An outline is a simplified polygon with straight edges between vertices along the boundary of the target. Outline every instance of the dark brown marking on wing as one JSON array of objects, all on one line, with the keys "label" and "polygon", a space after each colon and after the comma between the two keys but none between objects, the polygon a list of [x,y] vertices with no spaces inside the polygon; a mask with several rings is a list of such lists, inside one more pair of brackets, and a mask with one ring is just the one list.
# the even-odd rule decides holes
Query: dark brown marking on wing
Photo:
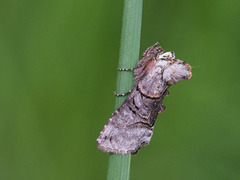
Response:
[{"label": "dark brown marking on wing", "polygon": [[159,99],[163,96],[161,95],[157,97],[149,96],[143,93],[137,85],[137,89],[140,93],[142,97],[143,96],[147,98],[154,99]]},{"label": "dark brown marking on wing", "polygon": [[134,97],[133,100],[133,104],[138,111],[140,109],[136,104]]},{"label": "dark brown marking on wing", "polygon": [[131,111],[136,115],[137,114],[136,111],[131,108],[131,106],[127,106],[130,110]]}]

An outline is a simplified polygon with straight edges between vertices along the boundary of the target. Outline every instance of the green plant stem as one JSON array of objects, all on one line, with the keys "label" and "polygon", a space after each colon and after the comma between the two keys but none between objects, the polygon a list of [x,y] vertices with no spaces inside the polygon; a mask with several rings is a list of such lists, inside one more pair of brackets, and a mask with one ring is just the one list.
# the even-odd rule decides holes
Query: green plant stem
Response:
[{"label": "green plant stem", "polygon": [[[119,68],[130,68],[135,67],[139,59],[140,38],[141,32],[142,7],[142,0],[124,0],[123,16],[122,27],[121,42],[119,62]],[[108,180],[128,180],[130,171],[131,154],[123,155],[113,154],[109,154],[109,161],[107,177]],[[116,93],[125,93],[133,87],[133,72],[118,72]],[[115,110],[122,104],[126,97],[116,97],[115,104]]]}]

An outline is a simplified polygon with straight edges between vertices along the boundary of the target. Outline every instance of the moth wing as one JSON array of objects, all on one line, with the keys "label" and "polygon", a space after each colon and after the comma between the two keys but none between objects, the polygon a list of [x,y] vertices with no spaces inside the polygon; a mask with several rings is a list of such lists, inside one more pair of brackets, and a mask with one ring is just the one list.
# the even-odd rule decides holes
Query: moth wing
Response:
[{"label": "moth wing", "polygon": [[115,111],[112,116],[104,127],[97,139],[98,148],[102,151],[110,153],[125,154],[131,153],[134,154],[143,146],[149,144],[151,138],[153,133],[153,127],[150,127],[141,123],[143,119],[134,112],[129,105],[131,102],[131,95],[129,95],[128,99],[120,106],[118,110]]}]

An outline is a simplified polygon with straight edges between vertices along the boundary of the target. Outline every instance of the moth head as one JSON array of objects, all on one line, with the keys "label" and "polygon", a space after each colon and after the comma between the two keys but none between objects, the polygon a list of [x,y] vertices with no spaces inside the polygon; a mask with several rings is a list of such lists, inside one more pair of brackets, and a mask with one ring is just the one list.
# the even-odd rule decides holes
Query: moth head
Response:
[{"label": "moth head", "polygon": [[171,58],[173,59],[167,59],[167,64],[163,70],[163,80],[169,85],[171,85],[178,82],[179,81],[183,79],[190,79],[192,75],[191,71],[191,67],[190,65],[185,63],[186,62],[178,59]]}]

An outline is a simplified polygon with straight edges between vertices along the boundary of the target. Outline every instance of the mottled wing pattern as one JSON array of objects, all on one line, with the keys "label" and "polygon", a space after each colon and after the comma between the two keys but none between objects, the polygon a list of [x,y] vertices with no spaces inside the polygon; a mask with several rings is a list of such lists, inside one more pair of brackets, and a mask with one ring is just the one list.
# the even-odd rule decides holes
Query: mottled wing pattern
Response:
[{"label": "mottled wing pattern", "polygon": [[164,95],[158,99],[153,99],[146,97],[135,87],[124,103],[114,112],[112,116],[104,127],[97,140],[98,148],[105,152],[111,152],[121,154],[125,154],[130,153],[134,154],[143,146],[149,144],[151,138],[153,133],[154,124],[158,113],[164,111],[165,107],[161,105],[163,100]]}]

